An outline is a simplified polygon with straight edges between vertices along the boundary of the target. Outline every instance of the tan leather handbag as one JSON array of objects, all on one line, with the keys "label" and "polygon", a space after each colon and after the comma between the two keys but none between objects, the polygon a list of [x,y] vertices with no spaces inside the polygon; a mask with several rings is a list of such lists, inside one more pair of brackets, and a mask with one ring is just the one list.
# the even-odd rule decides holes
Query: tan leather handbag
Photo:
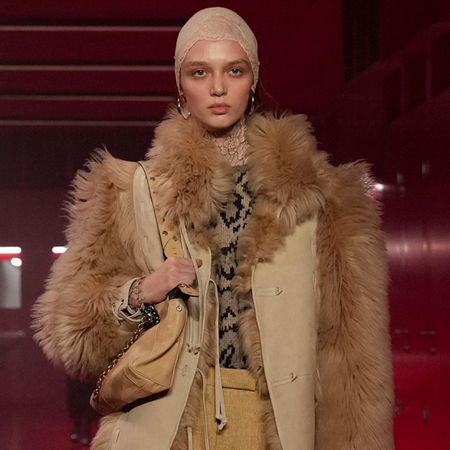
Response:
[{"label": "tan leather handbag", "polygon": [[[139,400],[168,390],[172,385],[177,362],[184,338],[184,330],[187,318],[187,308],[182,298],[173,298],[155,305],[160,319],[159,323],[146,330],[146,323],[144,318],[140,323],[133,336],[118,355],[112,360],[100,376],[90,400],[91,406],[102,415],[123,410]],[[156,218],[165,256],[183,256],[182,248],[178,238],[165,228],[164,223],[156,213]],[[198,296],[197,290],[191,286],[179,285],[179,291],[187,296]],[[155,196],[152,186],[155,178],[147,178],[151,198]],[[147,176],[146,168],[141,164],[142,168]]]},{"label": "tan leather handbag", "polygon": [[170,299],[158,304],[157,308],[161,322],[144,332],[142,322],[132,338],[120,353],[114,358],[100,377],[90,400],[91,406],[98,412],[103,415],[122,410],[128,405],[137,400],[166,391],[171,387],[180,350],[183,343],[183,333],[187,316],[187,309],[183,299]]}]

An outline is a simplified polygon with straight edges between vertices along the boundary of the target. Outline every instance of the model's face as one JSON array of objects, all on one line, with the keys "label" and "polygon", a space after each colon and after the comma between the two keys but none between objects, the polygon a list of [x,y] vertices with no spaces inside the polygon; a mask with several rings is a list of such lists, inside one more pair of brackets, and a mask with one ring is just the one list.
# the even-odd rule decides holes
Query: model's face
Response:
[{"label": "model's face", "polygon": [[202,40],[195,43],[188,52],[182,64],[180,76],[182,93],[186,97],[187,107],[191,114],[202,123],[205,128],[212,131],[225,131],[234,125],[245,113],[253,81],[253,75],[250,63],[245,52],[237,42],[230,40],[210,41]]}]

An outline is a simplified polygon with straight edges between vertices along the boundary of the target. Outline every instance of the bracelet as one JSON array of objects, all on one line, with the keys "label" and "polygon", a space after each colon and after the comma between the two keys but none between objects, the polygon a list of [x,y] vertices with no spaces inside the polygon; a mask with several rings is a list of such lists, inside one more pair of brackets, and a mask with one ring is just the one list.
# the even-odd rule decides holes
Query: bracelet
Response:
[{"label": "bracelet", "polygon": [[130,287],[129,294],[129,301],[130,303],[130,299],[135,300],[132,303],[136,304],[136,308],[137,308],[141,307],[139,306],[144,303],[144,298],[142,297],[141,284],[145,277],[140,277],[134,281]]},{"label": "bracelet", "polygon": [[129,300],[133,298],[135,304],[137,304],[137,310],[142,316],[141,320],[145,328],[147,329],[151,327],[160,323],[160,318],[156,307],[152,304],[145,303],[145,300],[142,295],[141,286],[142,282],[145,277],[140,277],[133,282],[130,288],[129,295]]},{"label": "bracelet", "polygon": [[156,308],[153,304],[143,303],[142,303],[140,307],[140,310],[143,316],[142,318],[142,322],[145,328],[147,329],[152,327],[160,323],[160,318],[158,312]]}]

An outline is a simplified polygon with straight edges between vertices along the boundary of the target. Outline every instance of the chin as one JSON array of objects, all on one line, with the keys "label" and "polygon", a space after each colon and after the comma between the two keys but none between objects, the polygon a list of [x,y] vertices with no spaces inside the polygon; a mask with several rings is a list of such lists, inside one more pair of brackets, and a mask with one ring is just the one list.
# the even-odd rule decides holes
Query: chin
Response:
[{"label": "chin", "polygon": [[213,120],[202,121],[205,128],[211,131],[225,131],[230,128],[234,125],[240,120],[241,116],[237,117],[229,117],[223,116],[219,116]]}]

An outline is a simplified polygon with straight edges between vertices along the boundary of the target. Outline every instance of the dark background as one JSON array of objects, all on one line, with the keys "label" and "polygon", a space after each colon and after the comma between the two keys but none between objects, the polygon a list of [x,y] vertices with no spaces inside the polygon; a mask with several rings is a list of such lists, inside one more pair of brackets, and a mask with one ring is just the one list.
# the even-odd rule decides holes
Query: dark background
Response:
[{"label": "dark background", "polygon": [[[266,105],[310,115],[321,147],[331,153],[334,164],[364,158],[373,164],[374,175],[384,189],[377,194],[384,205],[384,226],[391,267],[390,307],[396,390],[395,434],[397,450],[449,449],[450,304],[449,300],[450,236],[449,228],[450,110],[450,5],[448,0],[304,0],[272,2],[222,0],[221,5],[234,9],[246,19],[258,38]],[[62,232],[65,222],[60,207],[73,175],[95,147],[104,145],[116,156],[128,159],[141,159],[151,142],[153,127],[176,96],[172,64],[177,30],[194,11],[216,3],[205,1],[101,1],[1,0],[0,5],[0,246],[17,245],[22,247],[22,309],[0,310],[0,406],[3,412],[0,427],[0,448],[11,450],[61,450],[72,448],[66,436],[70,428],[65,407],[64,375],[49,365],[31,339],[29,309],[41,291],[52,260],[51,246],[65,244]]]}]

